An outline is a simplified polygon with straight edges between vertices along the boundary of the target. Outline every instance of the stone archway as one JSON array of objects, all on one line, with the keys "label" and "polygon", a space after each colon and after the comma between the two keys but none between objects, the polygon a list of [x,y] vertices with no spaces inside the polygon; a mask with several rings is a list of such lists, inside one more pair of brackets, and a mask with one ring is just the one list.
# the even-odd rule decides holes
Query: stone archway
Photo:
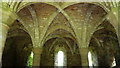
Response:
[{"label": "stone archway", "polygon": [[19,23],[17,22],[19,21],[15,21],[15,23],[11,26],[9,31],[8,32],[7,38],[4,49],[2,59],[3,60],[2,63],[3,66],[1,67],[14,67],[12,68],[21,67],[26,67],[27,65],[28,58],[32,50],[32,48],[33,48],[31,39],[28,33],[26,33],[23,26]]},{"label": "stone archway", "polygon": [[93,57],[97,57],[97,59],[96,59],[98,63],[97,67],[98,66],[101,66],[112,67],[112,63],[113,63],[115,57],[115,59],[116,65],[114,66],[119,66],[119,64],[118,60],[119,60],[118,56],[120,53],[119,44],[116,32],[114,28],[109,22],[110,21],[105,20],[102,24],[99,25],[97,29],[99,29],[95,32],[94,33],[91,39],[89,47],[90,51],[94,54],[96,55],[92,57],[95,58]]}]

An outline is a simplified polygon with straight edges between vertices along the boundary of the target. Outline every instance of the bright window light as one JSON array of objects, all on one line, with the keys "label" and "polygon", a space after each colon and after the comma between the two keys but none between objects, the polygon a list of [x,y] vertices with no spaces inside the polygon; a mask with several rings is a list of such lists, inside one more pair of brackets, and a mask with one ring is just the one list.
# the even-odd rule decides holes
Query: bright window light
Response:
[{"label": "bright window light", "polygon": [[55,57],[55,66],[64,66],[64,55],[63,51],[58,51],[58,52]]},{"label": "bright window light", "polygon": [[91,68],[93,68],[92,56],[91,52],[88,52],[88,56],[89,66]]},{"label": "bright window light", "polygon": [[58,52],[58,58],[57,56],[58,62],[58,66],[63,66],[64,64],[64,53],[61,51]]},{"label": "bright window light", "polygon": [[116,66],[116,62],[114,57],[113,60],[112,67]]}]

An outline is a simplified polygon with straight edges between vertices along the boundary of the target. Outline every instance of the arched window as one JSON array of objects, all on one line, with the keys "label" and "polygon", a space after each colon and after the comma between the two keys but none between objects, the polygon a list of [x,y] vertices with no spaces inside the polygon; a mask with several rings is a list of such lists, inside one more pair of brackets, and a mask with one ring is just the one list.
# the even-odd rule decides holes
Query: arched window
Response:
[{"label": "arched window", "polygon": [[93,65],[92,56],[91,52],[88,52],[88,56],[89,68],[93,68]]},{"label": "arched window", "polygon": [[62,66],[60,67],[65,66],[67,65],[65,65],[66,63],[65,58],[66,60],[65,55],[63,51],[58,51],[55,56],[55,67],[58,66]]}]

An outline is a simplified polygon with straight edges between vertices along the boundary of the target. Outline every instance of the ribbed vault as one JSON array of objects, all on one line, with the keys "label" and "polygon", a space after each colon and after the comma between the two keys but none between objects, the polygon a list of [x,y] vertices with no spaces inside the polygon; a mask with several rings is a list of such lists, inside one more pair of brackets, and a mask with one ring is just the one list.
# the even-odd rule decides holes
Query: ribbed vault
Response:
[{"label": "ribbed vault", "polygon": [[[119,58],[120,54],[120,45],[119,47],[120,39],[119,32],[118,27],[119,29],[118,16],[118,3],[116,2],[88,2],[90,3],[84,2],[77,3],[73,2],[10,2],[6,2],[1,5],[4,7],[0,8],[4,11],[2,13],[4,21],[2,19],[3,24],[8,25],[10,28],[8,32],[6,45],[4,51],[8,51],[6,49],[8,46],[10,40],[12,39],[12,43],[16,40],[20,43],[21,42],[25,43],[18,46],[16,41],[15,45],[19,47],[15,47],[16,48],[21,48],[17,51],[23,51],[22,53],[27,52],[27,56],[25,54],[23,58],[20,57],[23,61],[20,62],[24,62],[23,66],[25,65],[28,59],[28,58],[25,57],[28,57],[32,51],[34,52],[35,56],[33,63],[37,63],[37,65],[46,66],[54,66],[54,57],[55,49],[60,47],[66,50],[68,66],[85,66],[88,58],[86,57],[89,51],[93,52],[97,57],[98,65],[101,66],[111,66],[114,58],[116,59],[117,66],[118,65],[120,64]],[[30,51],[25,51],[24,52],[24,48],[29,49],[30,47]],[[24,42],[23,41],[24,38],[28,38],[26,40],[28,41]],[[6,56],[6,53],[4,53],[3,56]],[[38,55],[37,54],[41,54],[41,57]],[[14,47],[11,43],[11,47]],[[15,60],[19,61],[19,58]],[[105,62],[101,60],[105,59]],[[84,50],[84,49],[88,49],[89,50]],[[45,62],[44,60],[48,59]],[[39,61],[43,61],[43,62],[39,62]],[[34,60],[39,59],[36,61]],[[14,22],[14,23],[11,22],[15,21]],[[5,10],[7,9],[8,11]],[[3,62],[4,63],[7,61]]]}]

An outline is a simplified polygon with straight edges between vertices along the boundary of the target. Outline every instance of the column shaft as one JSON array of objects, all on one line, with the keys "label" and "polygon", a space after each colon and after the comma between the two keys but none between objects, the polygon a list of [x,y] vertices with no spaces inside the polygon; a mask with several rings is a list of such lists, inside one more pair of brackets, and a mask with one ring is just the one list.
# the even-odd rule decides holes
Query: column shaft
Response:
[{"label": "column shaft", "polygon": [[[40,61],[42,60],[40,60],[42,52],[42,48],[41,48],[37,47],[39,48],[34,48],[33,51],[34,55],[33,60],[33,66],[34,66],[37,67],[35,66],[40,66]],[[33,67],[33,68],[34,68],[35,67]]]},{"label": "column shaft", "polygon": [[2,56],[5,43],[7,35],[7,34],[9,27],[6,25],[2,23],[0,23],[0,68],[2,65]]},{"label": "column shaft", "polygon": [[81,61],[82,65],[83,68],[87,68],[89,66],[88,57],[88,48],[80,48]]}]

